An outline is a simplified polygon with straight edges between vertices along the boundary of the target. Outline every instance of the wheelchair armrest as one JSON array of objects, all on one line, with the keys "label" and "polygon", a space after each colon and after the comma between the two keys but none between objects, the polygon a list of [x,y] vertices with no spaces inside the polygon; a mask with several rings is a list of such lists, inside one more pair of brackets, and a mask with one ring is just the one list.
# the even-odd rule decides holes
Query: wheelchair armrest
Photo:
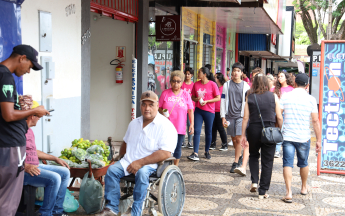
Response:
[{"label": "wheelchair armrest", "polygon": [[156,174],[158,178],[161,177],[162,174],[166,168],[167,166],[168,168],[168,166],[173,164],[174,160],[176,160],[176,158],[172,157],[167,158],[166,160],[156,163],[158,164],[158,168],[157,169]]}]

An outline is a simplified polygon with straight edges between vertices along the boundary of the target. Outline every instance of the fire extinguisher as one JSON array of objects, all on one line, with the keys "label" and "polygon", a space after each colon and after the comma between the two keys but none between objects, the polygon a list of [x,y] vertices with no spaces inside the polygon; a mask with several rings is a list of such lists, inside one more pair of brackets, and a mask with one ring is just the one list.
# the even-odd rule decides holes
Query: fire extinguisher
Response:
[{"label": "fire extinguisher", "polygon": [[[110,64],[111,65],[117,65],[116,69],[115,67],[116,77],[116,83],[123,83],[123,68],[124,64],[121,63],[123,62],[119,61],[121,60],[115,59],[111,61]],[[120,63],[115,64],[117,63],[113,63],[114,61],[118,61]]]}]

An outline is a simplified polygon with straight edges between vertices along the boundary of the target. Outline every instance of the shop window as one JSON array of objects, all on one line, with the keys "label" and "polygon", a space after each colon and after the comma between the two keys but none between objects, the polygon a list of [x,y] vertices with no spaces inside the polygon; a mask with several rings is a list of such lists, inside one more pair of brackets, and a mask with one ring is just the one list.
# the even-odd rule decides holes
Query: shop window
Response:
[{"label": "shop window", "polygon": [[216,51],[216,73],[221,73],[223,58],[223,49],[219,48],[217,48]]},{"label": "shop window", "polygon": [[168,13],[167,13],[156,8],[150,7],[149,14],[149,23],[148,52],[148,90],[154,91],[159,97],[164,90],[170,88],[170,74],[172,69],[173,51],[173,47],[172,42],[156,42],[155,23],[155,15],[173,15]]},{"label": "shop window", "polygon": [[197,76],[196,77],[197,71],[196,65],[197,59],[196,47],[197,43],[192,41],[186,40],[184,40],[183,49],[183,61],[184,67],[182,68],[190,67],[194,69],[194,81],[196,80]]},{"label": "shop window", "polygon": [[188,40],[192,40],[196,41],[197,39],[197,30],[194,29],[190,27],[184,25],[184,31],[183,29],[184,39]]},{"label": "shop window", "polygon": [[212,66],[211,61],[211,56],[212,50],[212,46],[205,44],[203,46],[203,61],[202,65],[205,66],[207,64],[211,64]]}]

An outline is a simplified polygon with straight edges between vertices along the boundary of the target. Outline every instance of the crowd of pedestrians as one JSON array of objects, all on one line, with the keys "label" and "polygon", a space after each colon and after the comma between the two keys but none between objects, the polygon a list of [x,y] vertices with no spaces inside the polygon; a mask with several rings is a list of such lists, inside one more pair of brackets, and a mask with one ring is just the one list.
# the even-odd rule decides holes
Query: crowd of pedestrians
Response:
[{"label": "crowd of pedestrians", "polygon": [[[231,71],[227,67],[227,74],[217,73],[213,76],[210,65],[206,65],[198,70],[197,77],[198,82],[192,83],[194,70],[188,66],[183,72],[172,72],[170,81],[171,88],[163,92],[159,102],[160,112],[171,120],[178,132],[178,140],[174,155],[178,160],[181,156],[181,147],[193,148],[193,153],[186,158],[193,161],[199,161],[199,148],[201,131],[204,124],[205,136],[205,150],[204,157],[211,160],[210,150],[216,150],[217,131],[221,139],[220,151],[228,151],[228,146],[231,142],[235,150],[235,156],[229,173],[236,173],[242,176],[247,176],[246,169],[248,160],[252,184],[250,188],[250,192],[258,192],[260,199],[269,198],[268,194],[273,168],[274,158],[279,158],[283,145],[283,163],[284,177],[286,184],[286,194],[282,200],[288,203],[292,203],[291,183],[294,155],[296,150],[298,161],[297,165],[301,170],[301,177],[302,181],[301,194],[306,195],[310,189],[306,183],[308,175],[308,158],[310,146],[309,118],[311,117],[317,140],[316,152],[320,151],[320,142],[321,136],[317,113],[316,100],[306,92],[309,86],[309,77],[305,74],[292,74],[285,71],[278,72],[278,76],[269,74],[265,75],[260,67],[256,67],[251,71],[250,80],[244,72],[244,66],[238,62],[232,65]],[[277,127],[281,130],[284,139],[283,143],[266,143],[261,141],[262,130],[267,127]],[[231,141],[228,145],[227,135],[231,136]],[[184,142],[186,132],[188,136],[188,142]],[[261,175],[259,164],[261,156]],[[167,108],[170,112],[162,112]]]}]

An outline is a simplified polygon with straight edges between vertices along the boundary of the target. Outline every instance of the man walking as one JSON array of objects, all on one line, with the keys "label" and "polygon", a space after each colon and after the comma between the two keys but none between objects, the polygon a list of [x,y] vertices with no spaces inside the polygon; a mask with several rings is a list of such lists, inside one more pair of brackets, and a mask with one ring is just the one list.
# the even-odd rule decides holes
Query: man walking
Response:
[{"label": "man walking", "polygon": [[235,169],[238,168],[244,167],[244,169],[240,169],[236,170],[236,173],[245,176],[246,169],[245,169],[248,160],[249,154],[248,148],[244,149],[243,158],[241,155],[242,149],[241,145],[242,125],[245,103],[245,98],[246,92],[250,89],[249,85],[245,82],[241,80],[242,75],[244,67],[241,63],[238,62],[232,65],[232,80],[227,81],[223,86],[223,90],[221,98],[221,103],[220,114],[224,127],[227,127],[227,133],[231,136],[235,150],[235,160],[229,173],[235,173]]},{"label": "man walking", "polygon": [[295,83],[295,89],[283,95],[280,101],[282,112],[282,114],[284,109],[284,124],[283,135],[284,139],[283,146],[283,165],[284,169],[283,171],[286,187],[286,195],[282,200],[287,203],[292,203],[292,193],[291,189],[292,175],[292,171],[294,160],[295,150],[296,152],[298,161],[297,165],[300,169],[300,174],[302,182],[301,191],[301,195],[307,195],[308,193],[307,181],[309,169],[308,164],[308,159],[310,147],[310,117],[311,115],[313,127],[316,137],[316,151],[317,153],[321,151],[321,135],[318,114],[317,104],[315,98],[308,94],[307,91],[309,78],[306,74],[302,73],[296,76]]},{"label": "man walking", "polygon": [[30,46],[26,45],[19,45],[14,47],[11,56],[7,59],[0,63],[0,216],[11,216],[15,215],[21,197],[23,185],[24,171],[23,173],[26,148],[26,135],[28,128],[25,118],[33,115],[40,117],[50,113],[42,106],[26,111],[20,110],[20,106],[18,103],[18,96],[14,79],[12,73],[19,77],[27,73],[30,73],[30,69],[41,70],[42,68],[37,61],[38,52]]}]

